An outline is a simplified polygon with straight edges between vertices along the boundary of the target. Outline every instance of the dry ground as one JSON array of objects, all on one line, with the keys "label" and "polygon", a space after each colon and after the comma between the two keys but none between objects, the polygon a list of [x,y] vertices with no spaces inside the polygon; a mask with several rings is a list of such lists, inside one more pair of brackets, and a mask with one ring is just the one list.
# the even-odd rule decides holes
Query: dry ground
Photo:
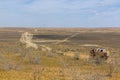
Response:
[{"label": "dry ground", "polygon": [[[0,31],[0,80],[120,80],[120,68],[119,63],[120,55],[119,50],[120,52],[120,29],[118,28],[108,28],[98,29],[100,28],[95,29],[75,28],[35,28],[37,29],[31,28],[30,29],[24,28],[1,28]],[[112,53],[113,53],[118,56],[116,58],[115,56],[116,63],[112,65],[106,64],[107,63],[103,62],[100,64],[95,64],[93,59],[89,58],[89,50],[95,47],[102,47],[106,48]],[[22,32],[29,32],[34,34],[33,41],[39,46],[38,50],[31,48],[26,49],[24,45],[19,42],[20,37]],[[41,47],[41,45],[43,45],[52,49],[51,51],[46,50]],[[111,77],[109,74],[111,70]]]}]

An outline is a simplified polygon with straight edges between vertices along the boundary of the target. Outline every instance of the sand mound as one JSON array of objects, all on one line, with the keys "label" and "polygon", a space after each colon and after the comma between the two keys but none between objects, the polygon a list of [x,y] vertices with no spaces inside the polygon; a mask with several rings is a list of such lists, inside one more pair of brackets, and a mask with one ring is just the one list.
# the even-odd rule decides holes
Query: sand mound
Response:
[{"label": "sand mound", "polygon": [[26,33],[22,33],[20,40],[20,42],[26,45],[26,48],[33,47],[31,48],[37,49],[38,49],[38,48],[37,44],[36,44],[32,42],[33,34],[32,34],[28,32],[24,32]]}]

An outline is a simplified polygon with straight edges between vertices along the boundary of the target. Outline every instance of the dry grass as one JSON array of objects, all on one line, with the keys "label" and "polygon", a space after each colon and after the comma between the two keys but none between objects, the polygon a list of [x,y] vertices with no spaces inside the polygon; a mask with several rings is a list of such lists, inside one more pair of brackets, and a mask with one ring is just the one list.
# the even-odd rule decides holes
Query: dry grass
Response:
[{"label": "dry grass", "polygon": [[[52,28],[45,29],[43,28],[39,29],[38,27],[37,31],[34,29],[16,29],[12,28],[14,29],[0,29],[0,76],[0,80],[119,80],[120,78],[120,67],[119,62],[120,54],[119,52],[120,34],[118,29],[68,29],[50,29]],[[110,51],[110,53],[114,53],[112,55],[107,61],[100,64],[95,64],[89,56],[89,50],[92,48],[98,46],[96,45],[100,45],[102,47],[108,48]],[[19,39],[21,36],[22,31],[23,32],[29,32],[34,34],[32,38],[28,38],[31,40],[28,42],[36,41],[36,39],[38,41],[33,43],[38,45],[38,49],[34,49],[30,47],[29,48],[25,48],[24,44],[20,44]],[[48,42],[39,42],[39,40],[48,40]],[[104,30],[104,34],[102,31]],[[53,40],[58,40],[58,43],[57,41]],[[83,45],[86,44],[88,45]]]}]

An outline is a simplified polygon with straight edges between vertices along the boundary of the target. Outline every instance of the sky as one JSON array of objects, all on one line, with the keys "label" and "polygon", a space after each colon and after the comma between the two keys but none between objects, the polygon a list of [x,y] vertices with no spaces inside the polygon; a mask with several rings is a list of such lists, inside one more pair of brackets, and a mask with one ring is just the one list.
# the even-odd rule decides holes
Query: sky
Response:
[{"label": "sky", "polygon": [[120,0],[0,0],[0,27],[120,27]]}]

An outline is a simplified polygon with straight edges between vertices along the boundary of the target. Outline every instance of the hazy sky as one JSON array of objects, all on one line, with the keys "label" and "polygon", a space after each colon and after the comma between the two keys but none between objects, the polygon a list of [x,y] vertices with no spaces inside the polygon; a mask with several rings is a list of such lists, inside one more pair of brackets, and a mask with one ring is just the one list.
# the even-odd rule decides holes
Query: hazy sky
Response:
[{"label": "hazy sky", "polygon": [[0,0],[0,26],[2,27],[6,26],[7,27],[30,27],[46,27],[44,26],[53,27],[119,27],[120,25],[120,0]]}]

